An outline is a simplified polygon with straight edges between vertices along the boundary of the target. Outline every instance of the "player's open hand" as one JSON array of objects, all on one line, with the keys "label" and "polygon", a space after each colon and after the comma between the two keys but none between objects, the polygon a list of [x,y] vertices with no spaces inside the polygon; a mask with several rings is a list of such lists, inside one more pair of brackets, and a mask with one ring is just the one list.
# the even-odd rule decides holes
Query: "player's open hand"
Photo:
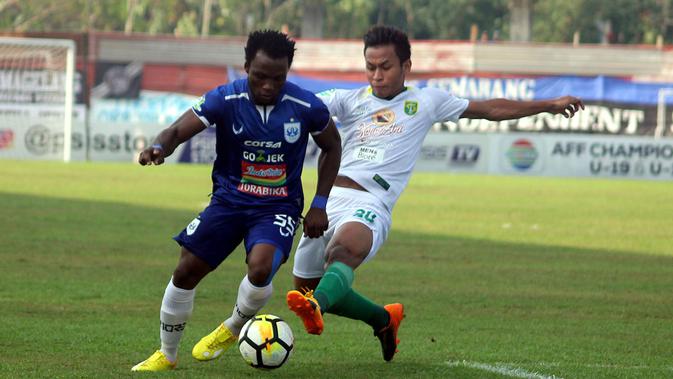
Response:
[{"label": "player's open hand", "polygon": [[571,118],[575,113],[581,109],[584,109],[584,105],[581,99],[571,96],[564,96],[555,99],[551,101],[552,107],[549,112],[555,114],[562,114],[566,118]]},{"label": "player's open hand", "polygon": [[310,208],[303,220],[303,230],[304,236],[311,238],[318,238],[324,234],[328,227],[328,218],[325,209],[317,208]]},{"label": "player's open hand", "polygon": [[142,166],[149,165],[153,165],[151,164],[158,165],[164,163],[164,152],[161,146],[154,145],[145,149],[140,153],[138,161]]}]

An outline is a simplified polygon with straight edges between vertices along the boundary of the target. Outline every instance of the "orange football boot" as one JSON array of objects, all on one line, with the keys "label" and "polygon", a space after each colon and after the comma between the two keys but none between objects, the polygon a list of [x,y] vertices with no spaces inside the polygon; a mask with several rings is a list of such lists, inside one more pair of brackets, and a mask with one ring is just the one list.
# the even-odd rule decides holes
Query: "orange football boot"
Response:
[{"label": "orange football boot", "polygon": [[385,305],[384,308],[389,314],[390,320],[388,325],[377,332],[375,332],[375,336],[379,338],[382,347],[383,357],[385,361],[391,361],[397,351],[397,346],[400,341],[397,337],[397,333],[400,325],[404,317],[404,306],[399,303]]},{"label": "orange football boot", "polygon": [[300,291],[292,290],[287,293],[286,299],[289,309],[302,319],[306,331],[310,334],[321,335],[324,326],[322,314],[320,307],[317,301],[313,296],[313,291],[308,291],[303,294]]}]

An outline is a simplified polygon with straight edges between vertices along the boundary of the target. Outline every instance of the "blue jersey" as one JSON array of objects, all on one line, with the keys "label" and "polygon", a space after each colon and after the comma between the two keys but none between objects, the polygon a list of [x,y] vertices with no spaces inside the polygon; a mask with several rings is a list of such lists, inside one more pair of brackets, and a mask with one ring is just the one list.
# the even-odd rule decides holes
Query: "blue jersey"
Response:
[{"label": "blue jersey", "polygon": [[251,99],[247,79],[242,79],[217,87],[206,94],[191,108],[207,127],[216,127],[216,159],[212,170],[213,196],[219,200],[235,206],[249,206],[273,204],[287,204],[303,210],[303,190],[301,184],[301,175],[309,133],[319,133],[327,126],[330,116],[327,107],[313,94],[289,82],[285,83],[274,105],[265,106],[255,105]]}]

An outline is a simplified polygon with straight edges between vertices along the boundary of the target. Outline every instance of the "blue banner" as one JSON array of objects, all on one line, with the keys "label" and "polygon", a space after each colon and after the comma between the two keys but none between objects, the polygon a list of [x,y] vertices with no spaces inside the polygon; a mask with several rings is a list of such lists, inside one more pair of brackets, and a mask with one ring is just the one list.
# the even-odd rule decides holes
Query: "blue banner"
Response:
[{"label": "blue banner", "polygon": [[[420,87],[433,87],[440,88],[450,91],[458,96],[477,100],[502,97],[517,100],[530,100],[547,99],[565,95],[573,95],[590,102],[606,102],[628,104],[657,106],[659,91],[663,89],[673,89],[673,83],[657,83],[639,82],[620,78],[603,76],[593,77],[565,76],[535,77],[493,77],[459,76],[407,81],[409,85]],[[360,82],[317,79],[299,75],[290,75],[289,80],[315,93],[334,88],[347,89],[357,88],[368,84],[364,81]],[[666,104],[673,104],[673,93],[665,97]]]}]

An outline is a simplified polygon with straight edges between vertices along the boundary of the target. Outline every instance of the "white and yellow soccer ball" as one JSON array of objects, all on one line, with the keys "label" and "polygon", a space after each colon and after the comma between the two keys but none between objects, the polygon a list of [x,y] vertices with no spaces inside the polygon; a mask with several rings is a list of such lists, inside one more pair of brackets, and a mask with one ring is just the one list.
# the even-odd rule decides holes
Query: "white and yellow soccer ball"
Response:
[{"label": "white and yellow soccer ball", "polygon": [[294,344],[294,340],[292,332],[288,324],[277,316],[267,314],[255,316],[244,325],[239,336],[239,349],[245,361],[253,367],[257,368],[272,369],[280,367],[288,360],[293,350]]}]

